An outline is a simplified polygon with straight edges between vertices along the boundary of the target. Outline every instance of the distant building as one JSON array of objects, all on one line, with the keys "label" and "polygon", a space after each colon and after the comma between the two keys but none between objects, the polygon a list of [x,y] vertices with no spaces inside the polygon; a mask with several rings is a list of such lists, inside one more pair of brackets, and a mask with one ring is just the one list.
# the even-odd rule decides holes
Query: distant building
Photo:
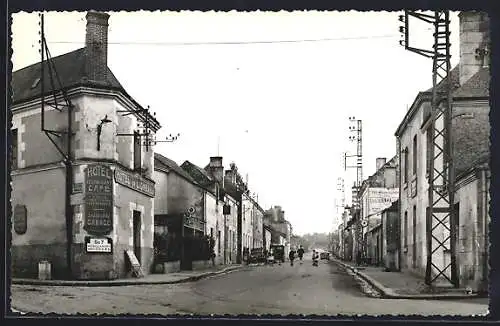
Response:
[{"label": "distant building", "polygon": [[[460,62],[449,74],[453,84],[452,126],[453,156],[456,177],[453,181],[455,186],[455,204],[458,217],[458,226],[457,261],[460,283],[478,290],[485,284],[488,267],[487,242],[488,231],[484,226],[488,224],[489,218],[487,207],[489,180],[489,169],[487,163],[489,156],[489,137],[490,133],[489,116],[489,55],[480,55],[489,49],[489,19],[485,13],[471,11],[460,13]],[[418,94],[396,132],[401,159],[400,170],[400,211],[402,251],[400,263],[402,269],[410,270],[424,277],[426,271],[427,253],[426,216],[429,208],[428,197],[428,175],[431,160],[429,150],[433,143],[430,132],[431,98],[431,89]],[[441,248],[434,253],[435,263],[441,270],[450,263],[451,254]],[[442,235],[438,241],[448,241],[445,229],[441,226],[433,233]],[[442,90],[445,85],[443,80],[438,86],[438,90]],[[442,157],[436,159],[435,164],[443,164]],[[437,275],[437,271],[433,268],[432,275]]]},{"label": "distant building", "polygon": [[363,236],[365,237],[366,247],[365,259],[369,263],[373,263],[377,264],[381,261],[380,252],[372,247],[378,245],[376,239],[372,241],[367,241],[367,233],[376,228],[372,233],[381,231],[378,227],[381,223],[381,214],[384,209],[391,206],[393,202],[397,201],[399,197],[399,189],[396,180],[396,172],[397,166],[396,157],[394,157],[387,163],[385,158],[377,158],[376,163],[376,172],[363,182],[359,192],[360,214],[363,225]]}]

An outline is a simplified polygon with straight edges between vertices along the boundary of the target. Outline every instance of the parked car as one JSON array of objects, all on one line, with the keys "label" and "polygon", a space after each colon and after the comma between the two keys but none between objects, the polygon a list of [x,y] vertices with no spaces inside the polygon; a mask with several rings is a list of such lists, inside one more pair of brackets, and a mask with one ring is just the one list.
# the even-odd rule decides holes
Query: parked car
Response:
[{"label": "parked car", "polygon": [[274,260],[277,261],[285,262],[285,253],[284,246],[282,245],[271,245],[271,248],[272,256],[274,256]]},{"label": "parked car", "polygon": [[254,248],[252,249],[251,249],[249,257],[249,263],[265,263],[266,261],[266,257],[264,252],[264,248]]},{"label": "parked car", "polygon": [[320,251],[320,259],[323,260],[329,260],[330,258],[330,253],[326,251],[322,251],[321,253]]}]

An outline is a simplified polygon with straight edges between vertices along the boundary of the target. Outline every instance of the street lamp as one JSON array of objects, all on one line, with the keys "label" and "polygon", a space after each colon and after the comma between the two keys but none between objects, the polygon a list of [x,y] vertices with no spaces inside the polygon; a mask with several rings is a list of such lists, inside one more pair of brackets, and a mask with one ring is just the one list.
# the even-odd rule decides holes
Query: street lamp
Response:
[{"label": "street lamp", "polygon": [[97,150],[100,151],[100,138],[102,130],[102,125],[113,122],[109,119],[108,118],[106,114],[105,117],[102,119],[101,120],[97,127]]}]

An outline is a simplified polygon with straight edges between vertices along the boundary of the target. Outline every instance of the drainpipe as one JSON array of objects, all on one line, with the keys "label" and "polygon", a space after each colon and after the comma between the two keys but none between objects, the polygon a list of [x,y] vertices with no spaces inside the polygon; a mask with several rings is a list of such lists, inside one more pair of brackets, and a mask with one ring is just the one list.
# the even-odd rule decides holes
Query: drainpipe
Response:
[{"label": "drainpipe", "polygon": [[482,209],[483,229],[483,233],[484,241],[482,253],[482,283],[488,285],[488,256],[489,236],[488,232],[489,218],[489,212],[488,208],[489,198],[489,182],[486,169],[482,168],[481,171],[481,193]]},{"label": "drainpipe", "polygon": [[399,235],[399,238],[397,242],[397,252],[398,256],[396,269],[398,270],[396,271],[401,271],[401,258],[402,260],[401,247],[402,249],[401,243],[402,239],[401,234],[401,212],[402,198],[401,175],[401,140],[399,136],[397,136],[397,146],[399,162],[399,170],[397,178],[398,182],[399,191],[398,208],[397,231],[396,235]]}]

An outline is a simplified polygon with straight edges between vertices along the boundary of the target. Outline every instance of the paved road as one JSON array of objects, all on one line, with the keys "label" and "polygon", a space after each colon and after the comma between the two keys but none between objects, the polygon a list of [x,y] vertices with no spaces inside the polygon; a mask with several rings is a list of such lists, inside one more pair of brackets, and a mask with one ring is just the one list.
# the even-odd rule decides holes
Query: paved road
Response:
[{"label": "paved road", "polygon": [[353,277],[334,263],[322,262],[319,267],[312,267],[309,261],[301,265],[296,263],[292,268],[288,263],[283,265],[246,267],[241,270],[191,283],[171,285],[151,285],[112,287],[56,287],[12,286],[12,307],[24,312],[91,313],[173,314],[179,313],[198,314],[296,314],[337,315],[368,314],[372,315],[389,314],[459,315],[486,314],[488,310],[488,299],[473,299],[458,301],[438,301],[381,299],[368,296],[364,292],[369,292],[369,288],[359,284]]}]

